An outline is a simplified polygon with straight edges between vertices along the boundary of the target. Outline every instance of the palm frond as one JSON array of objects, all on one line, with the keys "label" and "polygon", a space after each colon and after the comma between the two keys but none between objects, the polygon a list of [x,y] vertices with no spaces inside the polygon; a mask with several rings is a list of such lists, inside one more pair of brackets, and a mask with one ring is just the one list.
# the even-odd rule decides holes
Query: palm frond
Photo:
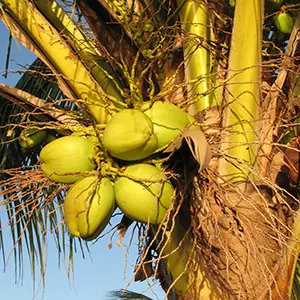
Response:
[{"label": "palm frond", "polygon": [[[25,125],[30,116],[27,111],[23,108],[10,102],[6,97],[1,97],[0,107],[1,121],[0,119],[1,132],[0,139],[1,137],[0,154],[1,159],[0,164],[1,169],[17,167],[23,165],[28,165],[28,161],[35,162],[36,160],[36,152],[23,152],[17,141],[17,137],[19,136],[20,132]],[[20,79],[16,85],[17,88],[30,93],[35,96],[45,100],[46,101],[51,101],[54,99],[59,99],[62,97],[62,93],[59,89],[55,80],[56,79],[48,79],[47,75],[50,71],[40,59],[36,59]],[[19,126],[23,123],[23,127]],[[65,102],[63,105],[67,105]]]},{"label": "palm frond", "polygon": [[122,290],[118,290],[116,291],[112,291],[108,293],[107,300],[110,299],[128,299],[145,300],[153,300],[145,295],[130,291],[126,290],[127,291]]},{"label": "palm frond", "polygon": [[[76,249],[73,238],[65,236],[67,232],[62,221],[62,205],[66,187],[61,187],[46,180],[42,180],[42,174],[37,166],[40,147],[31,151],[26,151],[21,148],[18,142],[18,137],[22,129],[29,124],[43,124],[51,119],[51,113],[47,115],[47,111],[38,111],[36,107],[28,105],[24,106],[11,102],[12,98],[8,97],[1,97],[0,108],[1,117],[0,122],[1,131],[0,156],[0,176],[1,180],[0,195],[0,205],[6,207],[6,216],[0,215],[0,248],[5,265],[10,257],[14,257],[16,281],[23,277],[23,265],[24,255],[27,251],[30,260],[33,279],[35,279],[37,272],[41,275],[43,285],[46,262],[44,255],[44,250],[46,243],[47,232],[51,232],[57,247],[58,259],[69,257],[71,266],[73,257],[71,252]],[[63,112],[76,109],[75,105],[70,101],[65,101],[63,94],[50,70],[40,59],[36,59],[33,63],[24,73],[16,85],[17,91],[23,91],[41,99],[46,103],[54,105]],[[5,249],[3,239],[3,231],[8,227],[11,234],[13,249]],[[79,243],[79,248],[83,250],[84,244]]]}]

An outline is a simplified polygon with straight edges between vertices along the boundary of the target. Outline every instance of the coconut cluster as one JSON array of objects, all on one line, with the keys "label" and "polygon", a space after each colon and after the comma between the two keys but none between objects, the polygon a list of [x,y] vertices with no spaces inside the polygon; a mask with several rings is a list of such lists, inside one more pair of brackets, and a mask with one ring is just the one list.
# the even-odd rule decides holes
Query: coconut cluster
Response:
[{"label": "coconut cluster", "polygon": [[151,156],[159,154],[164,149],[190,125],[191,119],[189,115],[175,105],[163,102],[156,102],[145,112],[135,109],[125,109],[115,114],[104,128],[95,130],[85,130],[81,133],[77,131],[71,135],[58,138],[45,145],[40,153],[41,168],[45,177],[62,184],[73,184],[67,193],[64,203],[64,218],[70,234],[88,240],[95,239],[105,228],[117,207],[128,217],[135,221],[156,225],[163,221],[170,206],[174,192],[174,188],[161,167],[150,163]]}]

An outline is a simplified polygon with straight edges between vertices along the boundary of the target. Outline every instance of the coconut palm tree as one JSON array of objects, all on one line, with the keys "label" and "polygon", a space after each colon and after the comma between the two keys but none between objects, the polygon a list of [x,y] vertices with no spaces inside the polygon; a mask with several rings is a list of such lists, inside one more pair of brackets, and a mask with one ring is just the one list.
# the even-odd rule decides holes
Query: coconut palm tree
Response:
[{"label": "coconut palm tree", "polygon": [[[39,57],[26,72],[15,88],[0,84],[1,104],[1,204],[5,206],[14,244],[16,263],[20,263],[25,245],[35,271],[35,260],[40,260],[40,273],[45,274],[42,251],[47,229],[53,232],[59,249],[72,259],[75,247],[85,248],[85,240],[95,239],[103,228],[102,223],[93,231],[88,223],[99,222],[84,209],[69,205],[70,191],[79,191],[71,183],[85,176],[93,176],[100,181],[105,177],[115,182],[114,189],[118,205],[124,213],[123,219],[114,229],[119,232],[119,244],[135,223],[139,231],[139,263],[135,269],[135,280],[145,280],[151,276],[158,278],[169,299],[286,299],[299,297],[299,266],[298,261],[300,226],[298,208],[299,154],[298,131],[300,8],[298,1],[252,0],[221,1],[207,0],[72,1],[36,0],[1,0],[0,16],[14,37]],[[93,144],[98,151],[93,161],[93,169],[79,174],[71,170],[67,182],[55,176],[62,171],[46,171],[45,158],[53,157],[60,162],[60,153],[47,145],[71,135]],[[164,195],[165,185],[172,187],[173,196],[168,198],[168,208],[159,206],[159,222],[142,215],[142,206],[122,205],[131,190],[150,190],[156,201],[163,197],[152,191],[157,184],[163,187],[158,194]],[[151,129],[142,148],[134,149],[134,133],[144,127],[145,114],[151,117]],[[119,118],[115,130],[111,130],[114,118],[125,111],[143,113],[138,128],[128,128],[134,117]],[[160,178],[144,175],[146,166],[157,169]],[[79,225],[71,217],[79,215],[78,210],[83,211],[86,221]],[[168,142],[158,147],[162,130],[167,130]],[[134,293],[120,291],[111,295],[135,298]],[[154,150],[149,137],[154,135],[157,139]],[[23,136],[25,144],[26,151],[19,146]],[[46,148],[51,150],[51,155],[41,154]],[[137,166],[140,173],[128,172]],[[120,192],[121,179],[125,188]],[[65,244],[72,245],[68,251]],[[39,138],[46,132],[45,139]],[[184,126],[179,125],[186,118]]]}]

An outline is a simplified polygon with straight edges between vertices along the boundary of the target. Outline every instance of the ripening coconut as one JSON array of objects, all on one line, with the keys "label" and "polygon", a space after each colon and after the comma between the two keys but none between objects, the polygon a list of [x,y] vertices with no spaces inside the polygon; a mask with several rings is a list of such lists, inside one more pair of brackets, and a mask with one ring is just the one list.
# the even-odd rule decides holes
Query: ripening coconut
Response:
[{"label": "ripening coconut", "polygon": [[133,109],[124,109],[112,117],[112,118],[108,123],[104,131],[103,138],[103,144],[107,150],[112,156],[122,160],[129,161],[139,160],[145,158],[154,153],[157,148],[157,139],[153,131],[153,125],[149,117],[139,110]]},{"label": "ripening coconut", "polygon": [[283,33],[288,34],[290,34],[293,28],[294,23],[293,19],[288,13],[284,12],[279,14],[274,17],[274,23],[277,29]]},{"label": "ripening coconut", "polygon": [[21,133],[19,137],[19,143],[22,148],[27,149],[33,149],[38,146],[47,138],[47,131],[36,128],[25,128]]},{"label": "ripening coconut", "polygon": [[91,171],[97,167],[93,159],[94,151],[94,147],[92,143],[86,139],[78,136],[66,136],[54,140],[45,146],[40,153],[40,159],[42,163],[41,167],[45,176],[54,181],[60,183],[73,183],[82,178],[81,172]]},{"label": "ripening coconut", "polygon": [[154,130],[154,134],[156,135],[158,142],[157,147],[158,149],[167,145],[184,130],[189,123],[189,119],[188,114],[175,105],[160,101],[156,101],[150,109],[145,111],[145,113],[152,121]]},{"label": "ripening coconut", "polygon": [[89,176],[75,183],[67,193],[64,203],[64,218],[69,231],[72,235],[88,240],[96,239],[104,229],[108,223],[116,207],[115,202],[114,189],[109,179],[107,178],[103,178],[98,181],[96,176]]},{"label": "ripening coconut", "polygon": [[126,216],[136,221],[153,224],[159,224],[163,219],[170,205],[174,190],[173,186],[166,178],[162,170],[159,169],[152,165],[146,164],[136,164],[128,166],[124,170],[124,175],[119,176],[116,178],[114,187],[115,189],[116,202],[119,207]]}]

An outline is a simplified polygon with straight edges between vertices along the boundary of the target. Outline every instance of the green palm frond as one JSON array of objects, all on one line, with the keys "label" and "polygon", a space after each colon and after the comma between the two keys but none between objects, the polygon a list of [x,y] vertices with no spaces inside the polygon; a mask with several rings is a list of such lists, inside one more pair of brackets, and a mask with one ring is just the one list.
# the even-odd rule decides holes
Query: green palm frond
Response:
[{"label": "green palm frond", "polygon": [[128,299],[145,300],[153,300],[145,295],[130,291],[126,290],[127,291],[122,290],[118,290],[116,291],[112,291],[108,293],[107,300],[110,299]]}]

